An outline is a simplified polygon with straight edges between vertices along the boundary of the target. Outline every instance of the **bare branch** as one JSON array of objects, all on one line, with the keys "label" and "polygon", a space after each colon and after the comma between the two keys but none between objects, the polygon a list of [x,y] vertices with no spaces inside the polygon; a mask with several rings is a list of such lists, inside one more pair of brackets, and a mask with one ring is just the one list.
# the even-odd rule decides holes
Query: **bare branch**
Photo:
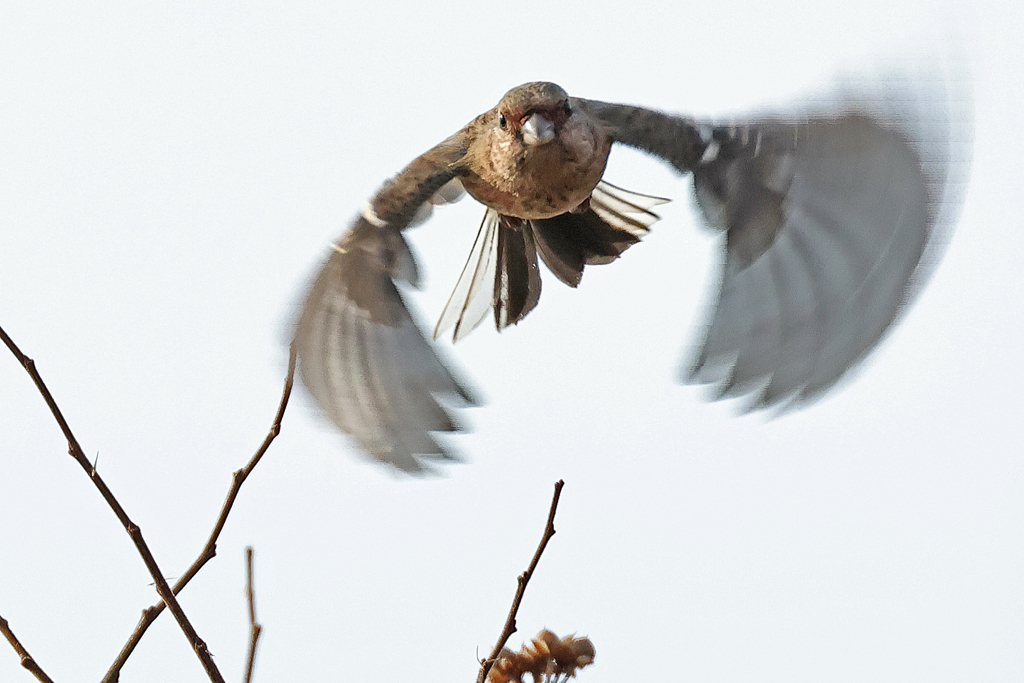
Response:
[{"label": "bare branch", "polygon": [[21,665],[30,672],[42,683],[53,683],[49,676],[45,674],[34,659],[27,651],[14,634],[9,625],[6,619],[0,616],[0,631],[6,638],[20,657]]},{"label": "bare branch", "polygon": [[250,621],[250,642],[246,665],[244,683],[251,683],[257,645],[263,628],[256,620],[253,583],[253,547],[246,547],[246,565],[247,569],[246,590]]},{"label": "bare branch", "polygon": [[481,662],[481,667],[476,683],[484,683],[492,666],[499,656],[509,637],[516,632],[516,616],[528,583],[550,538],[555,534],[554,519],[564,481],[560,480],[554,484],[554,492],[543,536],[531,561],[526,571],[518,577],[518,587],[508,616],[502,632],[489,657]]},{"label": "bare branch", "polygon": [[56,403],[35,367],[35,362],[24,354],[1,327],[0,337],[29,374],[57,422],[68,442],[70,454],[85,471],[129,534],[155,583],[158,594],[168,605],[200,660],[210,679],[216,683],[222,683],[223,679],[215,665],[204,641],[199,637],[178,603],[142,536],[141,530],[128,516],[98,473],[95,467],[89,462]]},{"label": "bare branch", "polygon": [[[172,590],[176,596],[199,571],[204,565],[216,555],[216,543],[243,483],[261,459],[281,430],[281,424],[292,390],[296,365],[296,353],[292,347],[282,396],[269,432],[256,452],[243,468],[233,473],[232,483],[210,536],[195,561],[176,582]],[[144,610],[138,624],[105,676],[100,683],[116,683],[120,671],[148,628],[164,609],[165,605],[162,601]]]}]

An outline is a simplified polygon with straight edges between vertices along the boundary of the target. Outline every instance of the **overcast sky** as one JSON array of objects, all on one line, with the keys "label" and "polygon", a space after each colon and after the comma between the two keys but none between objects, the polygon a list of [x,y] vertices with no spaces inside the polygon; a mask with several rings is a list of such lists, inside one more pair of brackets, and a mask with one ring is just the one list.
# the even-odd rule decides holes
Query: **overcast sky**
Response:
[{"label": "overcast sky", "polygon": [[[614,151],[606,179],[632,190],[674,198],[650,236],[612,265],[589,269],[576,292],[547,277],[541,305],[522,324],[499,335],[487,324],[447,352],[488,402],[459,414],[473,432],[447,439],[467,460],[429,479],[407,479],[364,461],[297,390],[278,440],[244,487],[213,559],[180,598],[228,681],[240,681],[247,640],[243,548],[256,547],[257,614],[265,627],[255,680],[470,681],[502,626],[516,582],[539,540],[554,481],[566,480],[554,537],[527,592],[513,646],[543,627],[591,636],[597,664],[580,675],[585,683],[638,679],[731,682],[1021,681],[1024,677],[1024,490],[1021,226],[1024,9],[1017,3],[858,2],[827,8],[820,2],[726,0],[712,3],[347,3],[341,2],[3,3],[0,22],[0,324],[37,363],[83,447],[144,533],[164,573],[176,578],[200,551],[231,481],[264,437],[280,397],[294,308],[326,249],[379,184],[525,80],[554,80],[576,95],[706,116],[729,116],[789,102],[827,86],[833,74],[904,63],[908,55],[945,54],[972,74],[976,112],[971,180],[957,230],[929,285],[900,325],[849,383],[806,410],[772,420],[706,401],[706,389],[676,384],[714,283],[718,242],[695,225],[687,181],[637,153]],[[76,463],[29,378],[4,350],[0,375],[0,613],[55,681],[99,680],[156,593],[130,540]],[[468,199],[410,233],[427,285],[411,299],[424,326],[432,327],[467,255],[483,209]],[[121,681],[203,681],[204,673],[175,622],[165,613],[123,670]],[[12,650],[0,642],[0,681],[31,681]]]}]

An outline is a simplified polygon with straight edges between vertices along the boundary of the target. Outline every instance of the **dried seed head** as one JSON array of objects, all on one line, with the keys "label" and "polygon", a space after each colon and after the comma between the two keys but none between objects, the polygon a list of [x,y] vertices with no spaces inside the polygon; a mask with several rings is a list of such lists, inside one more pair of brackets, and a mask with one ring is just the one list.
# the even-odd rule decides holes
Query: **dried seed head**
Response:
[{"label": "dried seed head", "polygon": [[575,677],[577,670],[592,664],[596,653],[592,642],[587,638],[575,638],[573,634],[561,639],[550,630],[544,629],[530,642],[526,643],[519,652],[513,652],[507,648],[502,649],[488,675],[489,683],[525,683],[523,676],[528,673],[533,677],[531,683],[555,683],[561,678]]},{"label": "dried seed head", "polygon": [[596,655],[596,651],[592,642],[588,638],[572,639],[572,648],[576,655],[577,665],[579,669],[593,662]]}]

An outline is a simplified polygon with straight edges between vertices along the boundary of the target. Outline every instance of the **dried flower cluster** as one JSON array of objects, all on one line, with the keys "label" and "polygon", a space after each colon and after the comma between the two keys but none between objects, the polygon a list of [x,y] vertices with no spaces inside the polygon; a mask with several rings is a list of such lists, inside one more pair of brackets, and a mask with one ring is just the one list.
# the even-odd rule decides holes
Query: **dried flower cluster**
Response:
[{"label": "dried flower cluster", "polygon": [[528,673],[532,675],[532,683],[558,683],[559,679],[564,681],[575,676],[577,670],[593,663],[596,653],[592,642],[587,638],[575,638],[572,634],[561,639],[552,632],[544,629],[530,643],[526,643],[519,652],[513,652],[507,648],[503,648],[488,675],[488,683],[524,683],[523,676]]}]

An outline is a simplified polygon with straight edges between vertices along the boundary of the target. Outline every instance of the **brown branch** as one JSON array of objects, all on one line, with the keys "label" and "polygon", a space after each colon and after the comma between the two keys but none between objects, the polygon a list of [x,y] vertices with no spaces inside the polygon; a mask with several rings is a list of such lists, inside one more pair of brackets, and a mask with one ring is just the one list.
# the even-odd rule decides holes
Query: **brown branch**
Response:
[{"label": "brown branch", "polygon": [[500,654],[510,636],[517,631],[516,616],[528,583],[550,538],[555,534],[554,519],[564,481],[560,480],[554,484],[554,492],[543,537],[540,542],[527,570],[518,577],[518,587],[508,616],[502,632],[489,657],[481,662],[481,667],[476,683],[484,683],[490,670]]},{"label": "brown branch", "polygon": [[14,634],[9,625],[6,619],[0,616],[0,631],[6,638],[20,657],[22,667],[29,671],[42,683],[53,683],[49,676],[45,674],[34,659],[27,651]]},{"label": "brown branch", "polygon": [[57,422],[69,444],[69,453],[85,471],[127,531],[155,582],[158,594],[168,605],[200,660],[210,679],[216,683],[223,683],[223,679],[214,663],[205,643],[197,634],[172,592],[142,536],[141,530],[128,516],[98,473],[95,467],[89,462],[56,403],[35,367],[35,362],[24,354],[1,327],[0,337],[29,374]]},{"label": "brown branch", "polygon": [[253,583],[253,547],[246,547],[246,565],[247,569],[246,592],[250,621],[250,642],[246,665],[244,683],[251,683],[257,645],[263,628],[256,620]]},{"label": "brown branch", "polygon": [[[195,561],[176,582],[172,590],[176,596],[199,571],[204,565],[216,555],[216,543],[243,483],[261,459],[281,430],[281,424],[292,390],[296,365],[296,353],[293,347],[290,354],[287,374],[281,399],[271,427],[261,446],[243,468],[233,473],[233,481],[210,536]],[[164,609],[165,605],[162,601],[144,610],[138,624],[105,676],[100,683],[116,683],[120,671],[148,628]]]}]

